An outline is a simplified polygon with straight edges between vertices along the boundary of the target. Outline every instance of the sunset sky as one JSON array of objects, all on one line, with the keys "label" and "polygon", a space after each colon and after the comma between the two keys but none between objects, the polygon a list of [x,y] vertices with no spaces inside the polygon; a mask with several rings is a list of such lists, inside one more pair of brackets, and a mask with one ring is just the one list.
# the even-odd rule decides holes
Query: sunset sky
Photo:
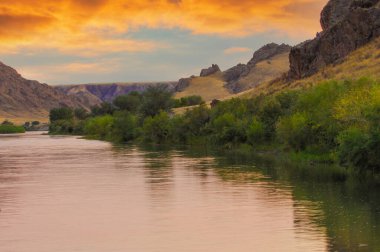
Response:
[{"label": "sunset sky", "polygon": [[15,68],[25,77],[52,84],[103,82],[156,81],[173,80],[199,73],[201,68],[217,63],[223,70],[240,62],[245,64],[252,56],[253,51],[270,42],[296,44],[314,36],[320,30],[319,13],[328,0],[205,0],[199,1],[187,0],[47,0],[0,0],[0,61]]}]

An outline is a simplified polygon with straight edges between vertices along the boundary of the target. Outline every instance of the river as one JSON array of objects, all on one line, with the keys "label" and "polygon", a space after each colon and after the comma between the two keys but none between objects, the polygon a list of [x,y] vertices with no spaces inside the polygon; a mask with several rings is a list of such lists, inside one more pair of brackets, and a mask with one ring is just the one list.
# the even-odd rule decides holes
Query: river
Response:
[{"label": "river", "polygon": [[380,191],[378,187],[360,182],[325,181],[307,176],[307,172],[289,172],[286,165],[280,165],[270,161],[216,155],[204,150],[177,150],[162,148],[145,148],[134,146],[115,146],[107,142],[86,140],[71,136],[49,136],[37,132],[24,134],[0,136],[0,252],[130,252],[234,251],[238,252],[253,251],[380,251]]}]

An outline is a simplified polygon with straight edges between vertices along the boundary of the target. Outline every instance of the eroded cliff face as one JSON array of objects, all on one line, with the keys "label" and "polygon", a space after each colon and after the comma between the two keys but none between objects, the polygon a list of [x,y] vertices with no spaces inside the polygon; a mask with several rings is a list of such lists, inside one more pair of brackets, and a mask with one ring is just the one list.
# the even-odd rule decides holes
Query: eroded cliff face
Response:
[{"label": "eroded cliff face", "polygon": [[330,64],[336,63],[353,51],[375,39],[380,36],[380,0],[330,0],[321,13],[321,23],[323,30],[316,38],[302,43],[292,48],[289,58],[290,64],[290,69],[288,75],[289,79],[299,79],[310,76],[315,73],[320,69]]}]

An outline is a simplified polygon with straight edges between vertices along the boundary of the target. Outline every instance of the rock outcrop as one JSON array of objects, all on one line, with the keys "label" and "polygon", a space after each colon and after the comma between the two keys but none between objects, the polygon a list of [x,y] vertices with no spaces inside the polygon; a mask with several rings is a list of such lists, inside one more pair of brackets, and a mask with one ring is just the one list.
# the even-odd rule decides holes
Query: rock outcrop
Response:
[{"label": "rock outcrop", "polygon": [[250,68],[254,67],[256,64],[265,60],[268,60],[272,58],[277,55],[284,53],[289,53],[291,49],[291,46],[284,44],[279,45],[275,43],[271,43],[262,47],[258,50],[254,52],[252,59],[246,65]]},{"label": "rock outcrop", "polygon": [[282,44],[280,45],[273,43],[264,46],[255,52],[254,53],[252,59],[246,64],[239,64],[223,72],[223,75],[226,82],[226,86],[231,92],[236,93],[243,91],[256,86],[264,82],[278,77],[289,70],[289,53],[291,49],[290,45]]},{"label": "rock outcrop", "polygon": [[321,16],[321,23],[323,30],[315,39],[307,41],[291,49],[289,58],[290,64],[290,70],[288,76],[289,79],[300,79],[312,75],[322,68],[330,64],[334,64],[346,56],[353,51],[366,44],[372,40],[380,36],[380,9],[379,5],[380,0],[331,0],[323,10]]},{"label": "rock outcrop", "polygon": [[188,86],[189,88],[192,78],[193,78],[195,77],[191,77],[189,78],[182,78],[179,80],[177,85],[176,86],[174,91],[176,92],[180,92],[184,91]]},{"label": "rock outcrop", "polygon": [[47,117],[49,110],[55,107],[82,107],[87,108],[92,104],[87,104],[83,101],[73,96],[67,95],[63,92],[45,84],[38,83],[40,82],[25,79],[14,69],[0,62],[0,117],[7,118],[40,118]]},{"label": "rock outcrop", "polygon": [[216,64],[212,64],[212,66],[208,68],[204,69],[201,70],[200,77],[204,77],[209,76],[216,73],[221,71],[218,65]]}]

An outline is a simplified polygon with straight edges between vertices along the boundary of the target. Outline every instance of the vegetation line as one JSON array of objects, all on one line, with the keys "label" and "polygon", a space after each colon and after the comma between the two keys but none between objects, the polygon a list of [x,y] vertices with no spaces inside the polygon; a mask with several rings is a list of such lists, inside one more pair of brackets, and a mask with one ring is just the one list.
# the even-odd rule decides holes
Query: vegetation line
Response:
[{"label": "vegetation line", "polygon": [[[359,174],[370,174],[375,175],[380,172],[380,83],[367,78],[352,81],[327,81],[307,89],[289,90],[274,94],[247,99],[233,99],[216,103],[210,108],[195,97],[187,97],[180,101],[174,99],[164,86],[152,87],[141,94],[135,92],[117,98],[112,104],[104,103],[98,107],[94,107],[90,114],[83,109],[57,108],[50,111],[50,134],[75,134],[84,135],[92,138],[119,142],[140,141],[156,143],[202,144],[206,143],[229,149],[244,146],[254,149],[270,146],[293,153],[295,158],[306,157],[322,162],[334,162],[346,167],[350,167]],[[173,107],[196,105],[200,104],[181,115],[176,115],[171,112]]]}]

